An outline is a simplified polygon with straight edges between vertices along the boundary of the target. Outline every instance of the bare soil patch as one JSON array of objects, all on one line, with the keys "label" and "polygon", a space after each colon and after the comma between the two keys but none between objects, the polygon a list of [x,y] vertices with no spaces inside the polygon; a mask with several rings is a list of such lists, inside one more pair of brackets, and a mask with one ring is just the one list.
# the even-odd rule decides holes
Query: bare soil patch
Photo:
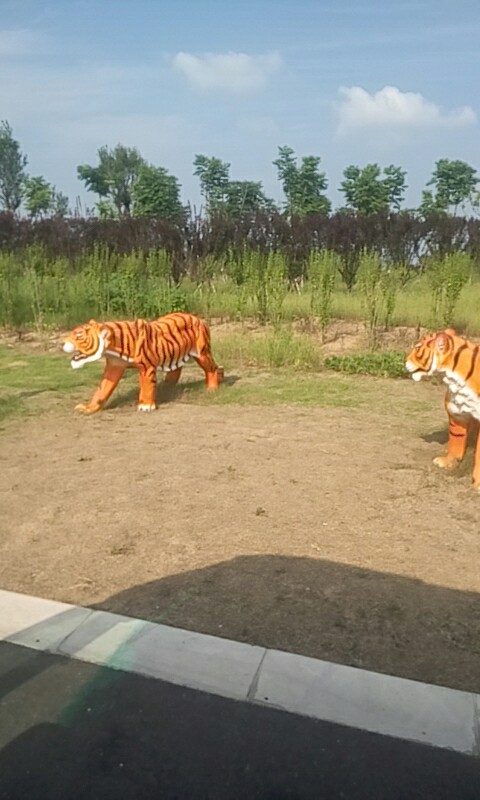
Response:
[{"label": "bare soil patch", "polygon": [[[0,587],[113,611],[248,642],[466,690],[480,691],[480,497],[470,489],[471,455],[454,476],[437,471],[430,462],[445,446],[446,424],[439,387],[376,380],[392,412],[310,408],[195,405],[177,401],[165,404],[153,415],[140,415],[129,405],[121,405],[89,419],[72,415],[69,401],[54,399],[50,413],[10,423],[0,441]],[[431,412],[408,418],[395,413],[395,398],[420,394],[431,402]]]}]

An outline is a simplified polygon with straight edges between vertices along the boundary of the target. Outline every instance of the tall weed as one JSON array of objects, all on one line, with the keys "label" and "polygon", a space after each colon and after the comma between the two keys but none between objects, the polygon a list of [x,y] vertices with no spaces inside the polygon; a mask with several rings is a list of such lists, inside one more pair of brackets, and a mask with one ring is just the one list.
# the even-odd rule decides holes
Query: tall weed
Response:
[{"label": "tall weed", "polygon": [[311,308],[313,316],[318,318],[321,330],[322,342],[325,342],[325,332],[332,316],[333,294],[340,260],[338,255],[332,252],[323,250],[325,251],[313,251],[310,255],[307,267],[307,277],[311,292]]},{"label": "tall weed", "polygon": [[447,255],[442,259],[432,260],[427,266],[426,275],[432,291],[431,302],[432,327],[445,327],[454,323],[454,312],[462,291],[472,275],[472,262],[470,257],[463,253],[453,253]]}]

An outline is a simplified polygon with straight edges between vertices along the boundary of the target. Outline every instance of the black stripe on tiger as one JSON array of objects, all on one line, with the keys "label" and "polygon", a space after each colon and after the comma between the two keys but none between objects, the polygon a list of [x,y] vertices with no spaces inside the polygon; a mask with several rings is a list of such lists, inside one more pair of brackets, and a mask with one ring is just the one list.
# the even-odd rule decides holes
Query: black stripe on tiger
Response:
[{"label": "black stripe on tiger", "polygon": [[[186,343],[184,339],[180,333],[176,335],[179,328],[175,329],[175,326],[171,327],[169,321],[164,321],[164,324],[167,328],[174,343],[174,351],[175,349],[175,343],[179,352],[175,352],[176,358],[176,362],[178,366],[178,361],[183,360],[185,353],[184,351]],[[170,367],[173,365],[170,363]]]},{"label": "black stripe on tiger", "polygon": [[467,343],[464,343],[458,350],[455,355],[452,368],[452,371],[455,371],[459,361],[461,353],[466,349],[468,348],[468,347]]},{"label": "black stripe on tiger", "polygon": [[470,369],[465,379],[466,383],[470,379],[474,371],[476,365],[476,361],[478,356],[479,347],[477,344],[474,348],[472,355],[472,361]]}]

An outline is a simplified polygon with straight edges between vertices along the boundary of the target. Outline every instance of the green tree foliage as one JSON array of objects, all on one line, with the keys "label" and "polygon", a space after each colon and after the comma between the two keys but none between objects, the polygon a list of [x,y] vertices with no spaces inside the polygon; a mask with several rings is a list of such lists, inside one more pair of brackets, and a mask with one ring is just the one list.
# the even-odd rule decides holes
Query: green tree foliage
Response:
[{"label": "green tree foliage", "polygon": [[224,209],[229,181],[229,176],[230,164],[214,157],[208,157],[197,153],[194,160],[194,175],[199,177],[202,194],[205,200],[207,212],[210,214],[219,212]]},{"label": "green tree foliage", "polygon": [[77,167],[77,175],[85,184],[88,190],[92,191],[101,197],[111,200],[117,211],[118,216],[130,216],[133,201],[132,194],[132,188],[140,173],[141,168],[146,164],[136,148],[129,148],[119,144],[111,151],[106,145],[98,150],[98,156],[99,162],[98,166],[82,165]]},{"label": "green tree foliage", "polygon": [[43,176],[25,177],[23,184],[24,200],[26,209],[32,219],[36,219],[48,216],[52,216],[58,218],[64,218],[68,213],[68,197],[60,192],[56,192],[55,187],[50,184]]},{"label": "green tree foliage", "polygon": [[116,219],[118,215],[116,207],[110,199],[101,198],[96,204],[96,209],[99,219],[104,220],[109,220]]},{"label": "green tree foliage", "polygon": [[177,178],[169,173],[165,168],[148,165],[143,165],[140,169],[138,178],[133,186],[132,193],[134,203],[133,212],[135,216],[152,217],[157,217],[165,219],[179,219],[185,215],[185,210],[180,201],[180,188]]},{"label": "green tree foliage", "polygon": [[422,215],[426,216],[431,213],[447,213],[453,205],[453,215],[456,215],[458,207],[470,201],[474,204],[476,187],[480,180],[476,174],[476,170],[463,161],[459,160],[439,159],[436,164],[431,180],[426,185],[434,187],[434,191],[424,190],[422,197],[422,202],[419,209]]},{"label": "green tree foliage", "polygon": [[296,215],[303,217],[315,214],[328,214],[332,205],[324,193],[327,189],[328,183],[325,173],[319,171],[320,158],[313,156],[303,157],[299,166],[293,149],[288,146],[281,146],[279,150],[279,157],[272,163],[277,167],[278,177],[282,184],[286,200],[286,210],[289,215]]},{"label": "green tree foliage", "polygon": [[51,185],[41,176],[29,177],[24,179],[24,200],[26,209],[30,216],[34,219],[47,215],[52,208],[54,199],[54,191]]},{"label": "green tree foliage", "polygon": [[69,211],[69,199],[66,195],[61,192],[57,192],[54,190],[52,206],[52,215],[57,218],[63,218],[67,216]]},{"label": "green tree foliage", "polygon": [[207,213],[211,215],[224,213],[233,217],[238,217],[246,213],[250,213],[260,210],[272,211],[276,210],[274,202],[265,196],[261,182],[249,181],[231,181],[229,177],[230,164],[214,157],[209,157],[202,155],[196,155],[194,162],[195,169],[194,174],[200,179],[201,191],[206,203]]},{"label": "green tree foliage", "polygon": [[25,175],[24,171],[27,163],[27,157],[22,154],[19,143],[13,137],[12,129],[7,121],[0,122],[0,205],[4,210],[15,212],[21,204],[23,195],[23,187]]},{"label": "green tree foliage", "polygon": [[261,182],[247,181],[229,181],[226,187],[225,194],[225,208],[226,212],[229,216],[236,217],[246,213],[251,213],[260,210],[272,211],[276,209],[273,201],[265,196]]},{"label": "green tree foliage", "polygon": [[345,180],[341,183],[340,190],[345,196],[346,206],[357,213],[366,215],[374,213],[385,212],[392,210],[399,210],[406,189],[405,178],[407,173],[400,168],[390,165],[383,170],[383,178],[381,168],[376,164],[368,164],[363,168],[353,165],[348,166],[343,173]]}]

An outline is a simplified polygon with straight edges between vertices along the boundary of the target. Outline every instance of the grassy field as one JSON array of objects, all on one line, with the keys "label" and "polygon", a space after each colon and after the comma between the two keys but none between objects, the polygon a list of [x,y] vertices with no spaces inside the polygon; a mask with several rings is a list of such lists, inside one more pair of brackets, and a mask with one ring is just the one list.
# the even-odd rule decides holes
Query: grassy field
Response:
[{"label": "grassy field", "polygon": [[473,260],[461,253],[429,261],[422,274],[415,270],[393,265],[387,269],[375,254],[365,253],[361,256],[356,283],[350,292],[340,277],[339,263],[329,251],[312,251],[302,281],[289,281],[289,263],[282,254],[272,253],[267,257],[255,252],[245,253],[242,261],[206,258],[197,264],[195,280],[187,275],[174,280],[172,263],[165,251],[153,251],[145,256],[140,253],[114,257],[99,248],[74,264],[60,258],[49,260],[41,249],[31,246],[20,257],[0,252],[0,324],[18,331],[67,328],[94,318],[101,320],[141,317],[152,318],[173,310],[187,310],[205,317],[236,321],[254,318],[259,323],[284,324],[302,320],[312,327],[334,318],[371,322],[380,329],[382,325],[441,328],[448,324],[471,336],[480,335],[480,280]]},{"label": "grassy field", "polygon": [[[203,374],[194,364],[185,368],[181,383],[175,388],[165,386],[160,376],[157,390],[159,404],[172,400],[206,404],[277,405],[281,404],[326,407],[365,408],[373,404],[380,410],[384,406],[381,376],[402,374],[403,356],[401,352],[355,354],[327,359],[330,369],[324,366],[325,358],[317,339],[307,335],[293,335],[290,330],[253,333],[246,331],[237,333],[224,333],[215,337],[214,349],[216,360],[224,366],[226,374],[225,384],[217,394],[204,392]],[[87,399],[97,385],[103,370],[103,364],[91,364],[79,370],[71,370],[68,357],[58,352],[47,352],[26,342],[0,346],[0,421],[12,415],[34,415],[47,410],[54,401],[62,400],[73,409],[76,402]],[[130,370],[125,376],[109,403],[110,407],[135,405],[138,389],[137,370]],[[412,397],[413,407],[422,402]]]}]

